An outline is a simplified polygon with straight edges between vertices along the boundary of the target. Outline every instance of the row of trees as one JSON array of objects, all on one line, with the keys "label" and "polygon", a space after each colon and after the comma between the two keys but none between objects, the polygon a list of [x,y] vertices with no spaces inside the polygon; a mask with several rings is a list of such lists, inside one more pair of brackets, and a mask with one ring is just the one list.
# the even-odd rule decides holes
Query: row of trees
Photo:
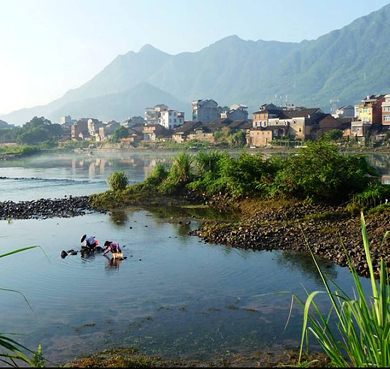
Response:
[{"label": "row of trees", "polygon": [[0,143],[7,143],[11,142],[13,143],[33,145],[39,144],[48,141],[57,141],[61,137],[62,133],[62,129],[60,124],[54,124],[49,120],[43,117],[35,117],[21,127],[17,127],[13,129],[8,128],[0,129]]}]

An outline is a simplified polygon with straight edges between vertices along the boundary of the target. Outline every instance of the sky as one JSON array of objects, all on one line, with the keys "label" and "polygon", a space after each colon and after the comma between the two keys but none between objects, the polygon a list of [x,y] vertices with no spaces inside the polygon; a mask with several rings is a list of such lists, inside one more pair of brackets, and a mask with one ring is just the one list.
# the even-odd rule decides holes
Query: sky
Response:
[{"label": "sky", "polygon": [[387,5],[389,0],[190,0],[0,0],[0,115],[17,109],[46,104],[61,96],[70,89],[78,87],[89,80],[113,60],[117,55],[139,50],[144,44],[149,44],[172,55],[187,51],[197,51],[227,36],[236,35],[245,40],[272,40],[288,42],[299,42],[305,39],[315,39],[335,29],[342,28],[358,18]]}]

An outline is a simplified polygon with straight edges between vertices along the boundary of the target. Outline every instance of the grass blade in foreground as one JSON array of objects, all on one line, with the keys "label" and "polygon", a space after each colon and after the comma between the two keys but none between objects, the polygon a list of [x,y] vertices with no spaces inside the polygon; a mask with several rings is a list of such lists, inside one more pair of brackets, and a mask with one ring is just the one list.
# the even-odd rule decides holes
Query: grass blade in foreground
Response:
[{"label": "grass blade in foreground", "polygon": [[[10,366],[17,366],[15,361],[21,361],[33,367],[38,366],[43,366],[44,360],[42,356],[41,348],[39,345],[39,352],[35,353],[11,338],[4,335],[5,334],[0,333],[0,349],[6,350],[4,352],[0,352],[0,362],[1,362]],[[31,246],[12,251],[5,254],[0,254],[0,259],[18,253],[28,250],[36,248],[40,248],[47,258],[47,256],[43,250],[40,246]],[[1,291],[15,292],[21,294],[32,311],[31,306],[25,296],[20,292],[13,290],[0,288]],[[20,350],[26,351],[31,354],[34,354],[34,358],[30,360],[30,358]],[[40,354],[38,363],[37,358]]]},{"label": "grass blade in foreground", "polygon": [[329,278],[322,272],[312,252],[309,248],[330,300],[332,308],[336,313],[337,330],[331,327],[327,318],[319,309],[314,300],[319,291],[309,294],[306,303],[296,298],[304,310],[304,319],[300,355],[301,359],[305,336],[308,332],[312,333],[331,360],[333,366],[342,367],[390,367],[390,301],[388,273],[385,262],[381,261],[379,289],[375,277],[370,252],[370,245],[363,213],[361,217],[363,242],[366,260],[369,270],[372,290],[370,296],[366,295],[361,284],[358,274],[346,252],[346,254],[355,285],[354,297],[350,297],[347,293],[339,288],[331,291]]}]

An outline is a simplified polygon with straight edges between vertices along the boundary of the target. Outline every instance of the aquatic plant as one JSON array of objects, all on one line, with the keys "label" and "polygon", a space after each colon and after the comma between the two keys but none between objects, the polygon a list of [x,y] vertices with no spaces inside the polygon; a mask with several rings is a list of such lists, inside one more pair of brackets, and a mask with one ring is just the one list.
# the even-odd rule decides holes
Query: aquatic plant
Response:
[{"label": "aquatic plant", "polygon": [[[20,361],[25,363],[33,367],[44,367],[45,360],[42,353],[42,348],[39,344],[37,353],[35,353],[26,347],[15,340],[4,334],[0,332],[0,347],[5,351],[0,353],[0,362],[4,363],[10,366],[17,366],[17,362]],[[31,246],[12,251],[5,254],[0,255],[0,259],[18,253],[28,250],[41,247],[37,246]],[[30,308],[31,308],[25,296],[20,292],[14,290],[4,289],[0,288],[0,290],[9,292],[13,292],[21,294]],[[23,351],[33,354],[33,359],[26,355]]]},{"label": "aquatic plant", "polygon": [[350,204],[349,203],[346,209],[352,213],[357,213],[362,210],[366,210],[388,202],[390,199],[390,187],[388,186],[377,183],[371,185],[364,191],[358,194],[354,195]]},{"label": "aquatic plant", "polygon": [[[378,286],[375,276],[370,253],[370,244],[366,228],[365,220],[362,213],[361,219],[363,242],[366,261],[368,266],[371,285],[371,293],[369,294],[364,291],[357,272],[346,251],[345,252],[354,282],[354,296],[350,296],[325,275],[320,268],[309,246],[309,249],[319,274],[326,290],[309,293],[305,302],[294,296],[303,309],[304,313],[304,318],[301,342],[300,357],[301,358],[305,340],[312,334],[336,367],[390,367],[390,288],[386,263],[382,258],[380,269],[380,280]],[[331,303],[331,308],[329,314],[324,314],[314,300],[316,296],[323,293],[327,294]],[[336,314],[337,330],[334,329],[330,322],[330,318],[333,312]],[[388,231],[384,236],[384,241],[387,236]],[[330,288],[333,284],[335,289]]]},{"label": "aquatic plant", "polygon": [[114,172],[109,176],[108,181],[108,182],[110,186],[113,191],[120,191],[125,190],[128,184],[128,179],[124,172]]},{"label": "aquatic plant", "polygon": [[157,163],[151,174],[149,178],[147,178],[147,182],[150,184],[158,185],[159,184],[167,178],[169,173],[165,166],[163,164],[159,163]]}]

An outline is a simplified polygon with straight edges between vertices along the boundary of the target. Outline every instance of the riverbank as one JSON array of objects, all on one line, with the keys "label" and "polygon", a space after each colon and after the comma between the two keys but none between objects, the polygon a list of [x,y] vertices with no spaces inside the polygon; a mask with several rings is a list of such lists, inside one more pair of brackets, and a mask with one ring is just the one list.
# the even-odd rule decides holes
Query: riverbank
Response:
[{"label": "riverbank", "polygon": [[[71,368],[75,367],[84,368],[98,367],[102,368],[113,367],[121,368],[136,367],[173,367],[177,368],[186,367],[269,367],[298,366],[298,352],[291,350],[282,350],[276,353],[269,353],[255,352],[249,355],[237,354],[226,354],[214,359],[208,361],[204,361],[188,358],[169,359],[158,356],[149,356],[138,353],[136,349],[130,348],[120,348],[113,350],[107,350],[84,358],[80,358],[64,365],[64,367]],[[302,363],[307,363],[306,367],[325,367],[329,366],[330,360],[323,354],[303,355]]]},{"label": "riverbank", "polygon": [[[297,201],[267,201],[247,199],[235,204],[241,213],[240,219],[236,222],[227,222],[219,220],[206,220],[201,223],[200,228],[192,233],[207,242],[221,244],[244,249],[250,249],[255,251],[290,250],[309,252],[309,246],[315,255],[331,261],[346,268],[347,264],[346,250],[360,276],[369,276],[369,270],[365,259],[361,231],[361,223],[359,215],[352,216],[343,206],[335,207],[309,204]],[[379,277],[380,261],[382,257],[390,266],[390,256],[388,252],[390,246],[390,242],[382,239],[390,223],[390,208],[386,207],[379,213],[366,214],[367,227],[371,242],[371,253],[376,276]]]},{"label": "riverbank", "polygon": [[[122,194],[107,191],[106,193],[94,198],[93,203],[95,207],[109,210],[122,209],[128,206],[139,206],[145,208],[155,207],[155,209],[164,208],[168,206],[180,206],[201,204],[213,210],[210,216],[197,219],[200,225],[198,229],[189,233],[194,236],[200,237],[204,242],[220,244],[252,251],[292,250],[308,253],[310,248],[314,254],[322,258],[330,260],[343,267],[347,266],[346,250],[359,274],[367,277],[369,272],[365,257],[361,233],[361,225],[360,214],[352,214],[348,211],[346,206],[331,206],[310,204],[304,201],[279,199],[265,200],[247,198],[233,201],[227,196],[209,196],[189,191],[183,191],[178,195],[166,195],[138,192]],[[390,206],[384,205],[366,213],[367,227],[371,241],[371,251],[375,273],[378,278],[381,257],[390,265],[390,241],[382,239],[390,223]],[[219,214],[235,214],[229,221],[215,215]]]}]

